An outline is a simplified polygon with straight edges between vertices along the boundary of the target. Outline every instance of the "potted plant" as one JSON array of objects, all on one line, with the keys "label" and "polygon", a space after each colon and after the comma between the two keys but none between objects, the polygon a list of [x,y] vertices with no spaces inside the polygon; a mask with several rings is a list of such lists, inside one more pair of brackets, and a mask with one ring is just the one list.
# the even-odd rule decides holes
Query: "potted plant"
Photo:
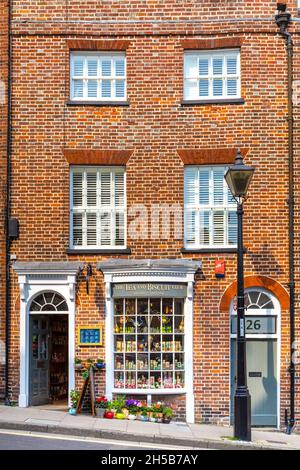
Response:
[{"label": "potted plant", "polygon": [[153,405],[153,411],[154,411],[156,416],[157,422],[161,423],[163,420],[163,404],[160,402],[158,402]]},{"label": "potted plant", "polygon": [[69,413],[72,415],[76,415],[76,408],[80,397],[80,393],[74,389],[70,391],[71,408],[69,409]]},{"label": "potted plant", "polygon": [[173,416],[173,412],[172,408],[168,407],[164,407],[163,410],[163,423],[168,424],[169,424]]},{"label": "potted plant", "polygon": [[154,423],[157,422],[157,415],[155,411],[153,411],[151,416],[149,420],[149,421]]},{"label": "potted plant", "polygon": [[141,411],[140,420],[145,422],[149,421],[149,415],[148,417],[149,410],[148,412],[148,407],[142,407]]},{"label": "potted plant", "polygon": [[129,412],[128,415],[128,419],[131,420],[136,420],[137,416],[137,412],[138,412],[141,406],[141,403],[137,400],[130,399],[126,401],[126,406]]},{"label": "potted plant", "polygon": [[111,410],[107,410],[105,413],[104,417],[107,419],[112,419],[114,418],[114,414]]},{"label": "potted plant", "polygon": [[87,370],[88,369],[92,366],[93,366],[94,362],[91,358],[88,358],[88,359],[84,361],[84,366]]},{"label": "potted plant", "polygon": [[125,417],[125,413],[124,415],[123,410],[125,407],[125,397],[123,396],[118,396],[113,400],[111,401],[110,406],[110,411],[112,411],[113,412],[115,417],[119,419],[124,419]]},{"label": "potted plant", "polygon": [[95,367],[98,369],[104,369],[105,367],[105,363],[103,359],[99,358],[98,357],[95,363]]},{"label": "potted plant", "polygon": [[103,418],[107,409],[108,405],[108,401],[106,397],[104,396],[100,396],[102,397],[97,397],[95,401],[95,405],[96,415],[101,418]]},{"label": "potted plant", "polygon": [[84,365],[82,364],[82,360],[81,360],[78,358],[76,358],[75,361],[75,370],[80,371],[84,368]]}]

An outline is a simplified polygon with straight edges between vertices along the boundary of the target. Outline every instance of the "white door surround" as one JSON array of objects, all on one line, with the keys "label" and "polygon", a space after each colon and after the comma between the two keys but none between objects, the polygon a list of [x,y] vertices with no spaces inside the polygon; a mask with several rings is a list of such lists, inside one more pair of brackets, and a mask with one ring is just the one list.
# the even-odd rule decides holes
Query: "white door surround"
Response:
[{"label": "white door surround", "polygon": [[183,393],[178,390],[171,391],[162,389],[154,390],[148,395],[148,402],[151,398],[149,395],[157,393],[160,395],[174,393],[178,394],[185,393],[186,397],[186,421],[190,423],[194,423],[194,394],[193,371],[193,293],[195,278],[195,274],[202,265],[200,261],[195,261],[184,259],[128,260],[120,259],[113,259],[101,262],[97,264],[97,268],[103,272],[105,284],[105,310],[106,366],[106,395],[110,400],[114,392],[113,367],[113,309],[112,284],[121,283],[182,283],[187,285],[187,296],[185,300],[185,342],[186,346],[185,355],[185,388]]},{"label": "white door surround", "polygon": [[61,295],[67,303],[68,307],[68,312],[60,312],[68,315],[68,333],[69,355],[69,393],[75,386],[75,371],[74,367],[75,355],[75,312],[76,308],[75,299],[76,276],[83,266],[81,262],[17,262],[12,266],[18,275],[18,281],[20,288],[20,382],[19,407],[27,407],[29,404],[29,325],[30,305],[32,300],[39,294],[46,291],[52,291]]}]

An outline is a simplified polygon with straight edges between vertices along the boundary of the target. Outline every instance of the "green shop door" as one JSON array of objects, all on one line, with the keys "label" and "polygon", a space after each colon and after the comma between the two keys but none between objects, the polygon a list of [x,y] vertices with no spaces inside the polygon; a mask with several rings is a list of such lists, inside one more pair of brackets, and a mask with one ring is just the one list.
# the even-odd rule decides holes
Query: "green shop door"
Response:
[{"label": "green shop door", "polygon": [[[249,339],[246,346],[247,356],[247,376],[248,386],[251,397],[251,426],[277,426],[277,405],[278,401],[277,382],[277,341],[274,339],[265,339],[257,340]],[[231,410],[233,414],[233,399],[236,386],[236,340],[231,339]],[[234,418],[232,414],[231,418],[232,424]]]},{"label": "green shop door", "polygon": [[30,315],[30,329],[29,333],[30,349],[29,368],[30,372],[29,401],[29,405],[40,405],[48,403],[50,402],[49,390],[49,320],[47,316],[35,315]]}]

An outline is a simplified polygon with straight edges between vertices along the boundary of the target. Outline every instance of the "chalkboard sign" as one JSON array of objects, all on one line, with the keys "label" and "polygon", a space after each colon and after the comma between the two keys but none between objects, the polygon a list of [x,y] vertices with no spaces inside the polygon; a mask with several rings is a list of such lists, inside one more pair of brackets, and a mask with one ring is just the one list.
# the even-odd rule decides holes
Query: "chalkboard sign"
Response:
[{"label": "chalkboard sign", "polygon": [[97,346],[102,345],[102,328],[99,326],[80,326],[78,332],[78,342],[79,346]]}]

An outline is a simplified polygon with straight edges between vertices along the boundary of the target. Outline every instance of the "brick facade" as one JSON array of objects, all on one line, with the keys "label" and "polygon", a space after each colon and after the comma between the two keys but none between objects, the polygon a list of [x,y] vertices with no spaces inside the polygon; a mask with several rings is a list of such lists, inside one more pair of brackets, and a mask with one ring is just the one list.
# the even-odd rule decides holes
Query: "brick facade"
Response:
[{"label": "brick facade", "polygon": [[[196,275],[194,294],[194,384],[196,421],[213,423],[228,422],[230,399],[230,361],[229,310],[219,309],[224,293],[236,281],[236,253],[182,253],[183,241],[175,239],[173,230],[169,239],[127,240],[131,255],[68,254],[69,220],[69,164],[66,154],[76,159],[80,150],[89,158],[110,158],[114,152],[126,159],[127,189],[127,205],[144,204],[148,209],[154,203],[183,204],[184,187],[183,182],[184,162],[213,164],[235,156],[232,149],[245,148],[246,162],[256,167],[245,209],[244,243],[247,249],[245,256],[245,276],[263,276],[272,280],[282,289],[288,288],[288,229],[287,72],[285,44],[273,19],[276,5],[273,1],[264,1],[206,2],[191,1],[178,3],[173,1],[97,1],[67,2],[68,6],[56,0],[46,2],[28,1],[13,1],[13,86],[12,215],[20,220],[20,238],[11,244],[18,261],[81,261],[92,264],[93,269],[88,296],[83,275],[78,278],[76,324],[100,323],[104,326],[105,296],[103,275],[95,269],[96,262],[107,257],[137,259],[160,258],[186,258],[202,261],[202,271]],[[69,106],[69,52],[73,47],[81,49],[85,43],[91,50],[101,44],[103,48],[126,48],[128,96],[129,107]],[[200,45],[204,48],[241,46],[242,93],[245,104],[182,106],[184,49]],[[10,390],[12,398],[17,399],[19,391],[20,292],[16,274],[12,269],[11,315]],[[284,410],[289,407],[289,309],[285,298],[281,306],[281,423],[284,424]],[[102,348],[76,347],[79,357],[104,357],[105,341]],[[215,261],[220,258],[226,261],[226,278],[217,280],[214,271]],[[299,73],[298,54],[299,41],[295,24],[295,60],[296,80]],[[184,413],[184,403],[177,399],[180,418]],[[289,2],[291,12],[297,17],[296,2]],[[105,393],[105,382],[101,377],[99,391]],[[295,222],[300,226],[298,208]],[[299,297],[297,284],[297,313],[299,309]],[[299,282],[299,261],[296,274]],[[6,174],[0,167],[0,177]],[[295,195],[299,202],[299,189]]]}]

